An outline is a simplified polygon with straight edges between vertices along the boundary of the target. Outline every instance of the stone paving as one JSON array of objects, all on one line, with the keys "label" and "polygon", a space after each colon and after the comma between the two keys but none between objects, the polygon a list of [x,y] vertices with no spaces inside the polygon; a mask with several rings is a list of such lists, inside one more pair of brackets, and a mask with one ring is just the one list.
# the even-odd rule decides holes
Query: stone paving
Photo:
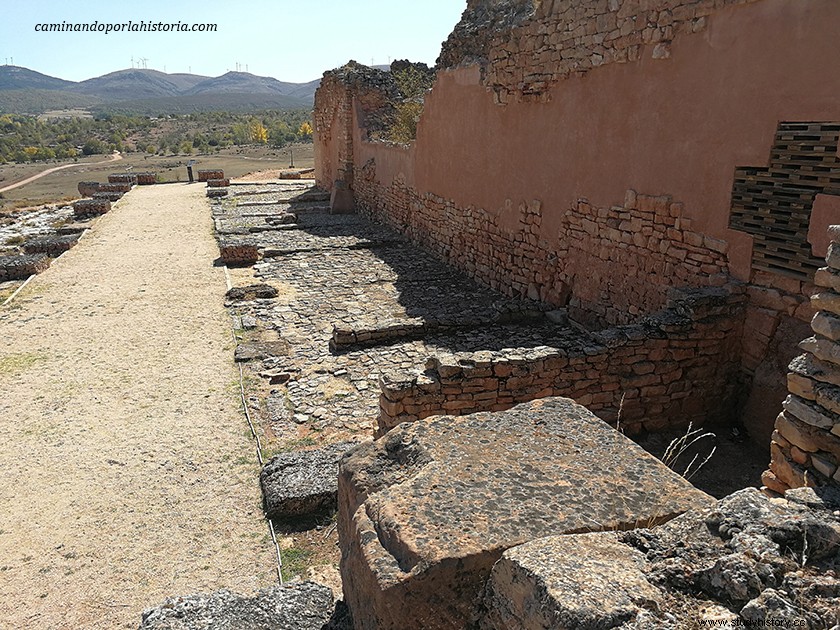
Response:
[{"label": "stone paving", "polygon": [[[587,344],[588,336],[548,320],[536,302],[509,298],[480,285],[412,244],[394,231],[355,215],[332,215],[319,197],[307,192],[311,203],[290,200],[302,190],[300,184],[236,186],[233,197],[214,202],[214,216],[218,235],[226,241],[238,238],[258,246],[264,258],[254,266],[254,278],[279,289],[278,298],[228,302],[236,328],[269,331],[289,343],[289,350],[252,363],[258,372],[275,384],[263,405],[276,435],[299,435],[310,430],[318,442],[320,433],[333,439],[372,436],[379,411],[379,376],[390,372],[422,373],[428,358],[442,354],[499,351],[527,353],[545,345]],[[275,203],[256,206],[244,205],[241,200],[272,197]],[[293,213],[295,222],[271,225],[270,220]]]}]

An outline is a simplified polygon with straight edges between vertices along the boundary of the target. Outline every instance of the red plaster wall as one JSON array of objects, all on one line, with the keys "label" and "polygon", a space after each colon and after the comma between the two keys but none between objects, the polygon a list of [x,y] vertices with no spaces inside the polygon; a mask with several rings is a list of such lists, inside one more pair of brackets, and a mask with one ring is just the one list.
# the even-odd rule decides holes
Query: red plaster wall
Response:
[{"label": "red plaster wall", "polygon": [[543,204],[543,238],[555,236],[562,213],[580,196],[599,207],[622,203],[626,189],[667,194],[684,203],[695,229],[729,242],[731,274],[748,281],[751,237],[727,228],[733,175],[736,165],[766,165],[776,126],[781,120],[834,120],[840,118],[840,64],[829,62],[840,54],[840,3],[835,0],[765,0],[728,8],[710,16],[708,28],[697,34],[680,34],[673,40],[670,59],[652,59],[652,45],[644,48],[639,62],[607,65],[554,85],[549,103],[513,103],[496,106],[492,93],[480,84],[477,68],[442,72],[426,104],[414,147],[405,156],[390,148],[356,142],[357,166],[375,156],[378,181],[387,186],[395,175],[402,172],[407,184],[467,206],[481,207],[500,215],[500,225],[518,220],[504,214],[505,201],[540,199]]}]

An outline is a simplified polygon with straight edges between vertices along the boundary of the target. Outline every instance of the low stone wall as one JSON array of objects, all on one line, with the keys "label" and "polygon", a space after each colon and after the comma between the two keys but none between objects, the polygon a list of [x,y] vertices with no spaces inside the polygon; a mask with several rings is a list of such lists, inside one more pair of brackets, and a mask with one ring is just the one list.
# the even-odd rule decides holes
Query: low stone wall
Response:
[{"label": "low stone wall", "polygon": [[97,192],[118,193],[125,193],[129,192],[132,188],[132,183],[126,183],[120,182],[117,183],[100,184]]},{"label": "low stone wall", "polygon": [[207,188],[219,188],[226,187],[230,185],[230,178],[220,178],[216,179],[207,179]]},{"label": "low stone wall", "polygon": [[19,280],[26,280],[29,276],[44,272],[50,265],[51,259],[43,254],[35,254],[33,255],[22,255],[0,256],[0,281]]},{"label": "low stone wall", "polygon": [[109,192],[101,191],[93,194],[92,198],[96,200],[106,200],[113,203],[118,201],[122,198],[123,194],[122,192]]},{"label": "low stone wall", "polygon": [[814,335],[799,345],[806,352],[791,363],[787,382],[790,394],[783,404],[784,411],[777,418],[771,444],[771,464],[761,479],[769,489],[781,493],[791,488],[840,483],[840,226],[831,226],[828,233],[831,240],[826,260],[827,266],[816,272],[815,281],[819,292],[812,297],[811,305],[816,311],[811,324]]},{"label": "low stone wall", "polygon": [[206,196],[210,198],[219,198],[223,197],[228,196],[229,192],[228,188],[207,188],[206,192]]},{"label": "low stone wall", "polygon": [[134,185],[138,183],[138,179],[137,174],[131,173],[120,173],[116,174],[110,174],[108,177],[108,183],[126,183]]},{"label": "low stone wall", "polygon": [[110,200],[97,198],[98,199],[85,199],[77,201],[73,203],[74,217],[81,219],[85,219],[101,215],[107,213],[111,208]]},{"label": "low stone wall", "polygon": [[84,197],[91,197],[92,195],[100,190],[100,183],[91,181],[84,181],[78,183],[77,188],[80,194]]},{"label": "low stone wall", "polygon": [[570,397],[609,422],[620,423],[622,429],[631,434],[643,430],[658,431],[670,426],[685,426],[689,421],[699,425],[712,418],[722,421],[734,415],[739,366],[738,355],[744,296],[738,287],[673,291],[667,309],[635,324],[608,329],[576,339],[566,347],[538,347],[524,352],[501,350],[430,358],[425,374],[413,377],[396,375],[384,376],[381,381],[379,436],[403,422],[411,422],[436,414],[462,415],[482,411],[504,410],[524,401],[553,396]]},{"label": "low stone wall", "polygon": [[135,174],[137,181],[137,185],[152,185],[157,183],[157,173],[151,172],[139,172]]},{"label": "low stone wall", "polygon": [[246,266],[254,264],[259,258],[259,250],[257,244],[221,239],[219,242],[220,259],[226,264],[232,266]]},{"label": "low stone wall", "polygon": [[209,180],[225,179],[224,170],[212,170],[206,169],[204,170],[198,170],[197,172],[198,182],[206,182]]},{"label": "low stone wall", "polygon": [[45,254],[52,258],[57,257],[77,244],[79,237],[78,233],[70,235],[47,236],[31,239],[24,243],[23,249],[26,254]]}]

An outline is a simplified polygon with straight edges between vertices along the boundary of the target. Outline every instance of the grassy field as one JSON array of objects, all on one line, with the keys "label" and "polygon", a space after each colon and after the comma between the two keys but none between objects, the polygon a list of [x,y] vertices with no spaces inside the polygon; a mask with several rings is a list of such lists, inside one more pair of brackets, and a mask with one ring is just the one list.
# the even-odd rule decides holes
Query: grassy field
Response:
[{"label": "grassy field", "polygon": [[[187,181],[186,163],[191,159],[196,161],[195,169],[222,169],[228,177],[237,177],[257,171],[286,168],[290,165],[290,149],[293,153],[295,168],[308,168],[314,166],[313,144],[300,144],[277,149],[266,147],[232,147],[215,154],[177,155],[160,156],[137,153],[128,153],[119,161],[97,165],[91,165],[108,157],[100,155],[79,159],[76,166],[58,171],[20,187],[0,194],[0,211],[8,211],[15,208],[67,201],[80,198],[77,188],[78,181],[93,181],[106,182],[108,174],[125,171],[129,165],[135,171],[155,171],[163,181]],[[10,164],[0,165],[0,188],[50,168],[63,164],[74,163],[72,159],[38,164]]]}]

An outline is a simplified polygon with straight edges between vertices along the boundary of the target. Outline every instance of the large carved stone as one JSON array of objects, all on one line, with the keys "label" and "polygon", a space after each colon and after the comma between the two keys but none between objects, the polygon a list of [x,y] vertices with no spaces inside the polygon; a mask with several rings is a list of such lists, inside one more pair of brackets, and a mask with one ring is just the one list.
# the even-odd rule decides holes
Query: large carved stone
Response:
[{"label": "large carved stone", "polygon": [[462,628],[475,614],[477,599],[493,565],[506,549],[544,536],[649,526],[666,521],[690,508],[708,505],[712,500],[583,407],[565,398],[548,398],[520,405],[506,412],[482,413],[458,417],[440,416],[398,426],[377,441],[354,448],[341,461],[339,477],[339,531],[342,554],[341,569],[346,600],[351,609],[357,630],[403,628],[407,619],[420,629]]}]

